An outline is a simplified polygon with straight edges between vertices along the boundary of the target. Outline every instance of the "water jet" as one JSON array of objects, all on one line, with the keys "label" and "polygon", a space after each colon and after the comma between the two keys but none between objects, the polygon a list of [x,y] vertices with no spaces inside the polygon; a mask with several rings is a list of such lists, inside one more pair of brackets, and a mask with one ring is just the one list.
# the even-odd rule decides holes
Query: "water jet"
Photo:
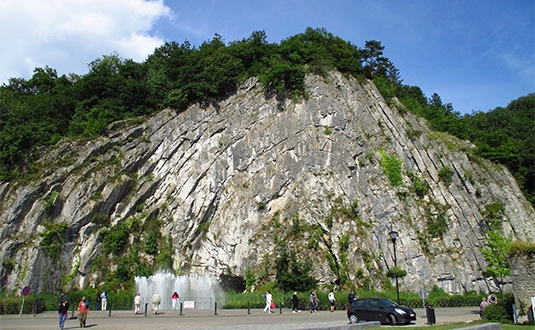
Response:
[{"label": "water jet", "polygon": [[213,309],[216,301],[220,307],[224,305],[224,292],[216,276],[181,275],[177,276],[168,272],[159,272],[149,277],[135,277],[135,282],[136,294],[141,293],[142,304],[147,303],[151,306],[151,297],[157,290],[161,298],[160,310],[172,310],[172,303],[171,296],[175,291],[180,295],[179,302],[189,301],[193,301],[196,309]]}]

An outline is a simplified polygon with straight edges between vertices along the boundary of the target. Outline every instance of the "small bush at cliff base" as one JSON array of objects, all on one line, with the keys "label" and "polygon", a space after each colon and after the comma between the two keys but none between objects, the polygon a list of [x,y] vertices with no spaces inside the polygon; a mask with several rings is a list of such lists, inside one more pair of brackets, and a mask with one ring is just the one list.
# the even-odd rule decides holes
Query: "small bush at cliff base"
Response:
[{"label": "small bush at cliff base", "polygon": [[489,322],[491,322],[510,323],[511,321],[504,306],[496,305],[490,305],[485,308],[485,310],[483,316],[483,320]]},{"label": "small bush at cliff base", "polygon": [[514,296],[511,294],[506,294],[498,298],[498,305],[490,305],[486,307],[483,316],[483,320],[489,322],[512,323],[514,319],[512,306],[514,302]]}]

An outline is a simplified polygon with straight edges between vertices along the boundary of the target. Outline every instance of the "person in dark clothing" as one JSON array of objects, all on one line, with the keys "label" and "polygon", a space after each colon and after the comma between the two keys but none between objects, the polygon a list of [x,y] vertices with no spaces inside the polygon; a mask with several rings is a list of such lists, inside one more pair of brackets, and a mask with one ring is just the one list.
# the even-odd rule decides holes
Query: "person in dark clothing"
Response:
[{"label": "person in dark clothing", "polygon": [[59,306],[58,312],[59,316],[59,324],[60,330],[62,330],[64,329],[64,325],[68,315],[69,305],[67,300],[63,300]]},{"label": "person in dark clothing", "polygon": [[357,299],[357,298],[354,293],[354,291],[351,291],[348,296],[348,301],[349,305],[351,305],[353,301]]},{"label": "person in dark clothing", "polygon": [[67,293],[63,292],[62,293],[58,299],[58,306],[62,304],[63,302],[68,300],[68,296]]},{"label": "person in dark clothing", "polygon": [[100,303],[101,301],[100,292],[97,292],[96,299],[96,311],[100,310],[99,309]]},{"label": "person in dark clothing", "polygon": [[297,292],[294,292],[294,293],[291,299],[293,307],[293,313],[297,313],[301,311],[299,310],[298,307],[299,300],[297,296]]}]

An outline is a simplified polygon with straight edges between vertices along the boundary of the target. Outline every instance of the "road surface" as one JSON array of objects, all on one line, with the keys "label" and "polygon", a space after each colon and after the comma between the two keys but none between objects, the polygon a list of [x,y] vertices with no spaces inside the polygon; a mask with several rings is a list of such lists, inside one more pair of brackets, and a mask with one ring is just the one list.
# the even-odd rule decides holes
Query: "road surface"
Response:
[{"label": "road surface", "polygon": [[[99,312],[91,311],[88,315],[86,328],[94,330],[117,330],[121,329],[142,330],[193,329],[220,329],[224,330],[265,329],[273,330],[282,329],[305,329],[344,325],[349,323],[345,310],[340,310],[333,313],[326,311],[310,314],[307,310],[296,314],[284,308],[281,315],[278,308],[274,314],[266,314],[260,309],[252,309],[249,315],[247,310],[218,310],[216,316],[214,310],[191,310],[183,309],[183,316],[177,311],[163,311],[158,315],[134,315],[133,311],[112,311],[110,317],[108,312]],[[57,312],[44,312],[36,316],[30,315],[0,315],[0,329],[4,330],[41,329],[58,329],[59,325]],[[464,323],[479,319],[478,308],[474,307],[460,307],[456,308],[435,308],[436,324],[455,323]],[[415,309],[417,316],[417,321],[408,327],[416,325],[425,325],[427,320],[424,309]],[[75,318],[70,318],[71,314],[65,324],[65,329],[79,329],[79,321]]]}]

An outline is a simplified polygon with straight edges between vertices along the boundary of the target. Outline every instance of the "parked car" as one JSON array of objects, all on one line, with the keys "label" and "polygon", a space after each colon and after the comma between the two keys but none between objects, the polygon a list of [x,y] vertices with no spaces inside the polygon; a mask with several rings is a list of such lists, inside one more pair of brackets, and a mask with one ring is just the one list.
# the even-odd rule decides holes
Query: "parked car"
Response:
[{"label": "parked car", "polygon": [[386,298],[364,298],[353,301],[347,310],[347,314],[350,323],[354,324],[360,321],[379,321],[383,324],[387,324],[394,325],[400,323],[408,324],[416,320],[416,313],[411,308],[400,305]]}]

